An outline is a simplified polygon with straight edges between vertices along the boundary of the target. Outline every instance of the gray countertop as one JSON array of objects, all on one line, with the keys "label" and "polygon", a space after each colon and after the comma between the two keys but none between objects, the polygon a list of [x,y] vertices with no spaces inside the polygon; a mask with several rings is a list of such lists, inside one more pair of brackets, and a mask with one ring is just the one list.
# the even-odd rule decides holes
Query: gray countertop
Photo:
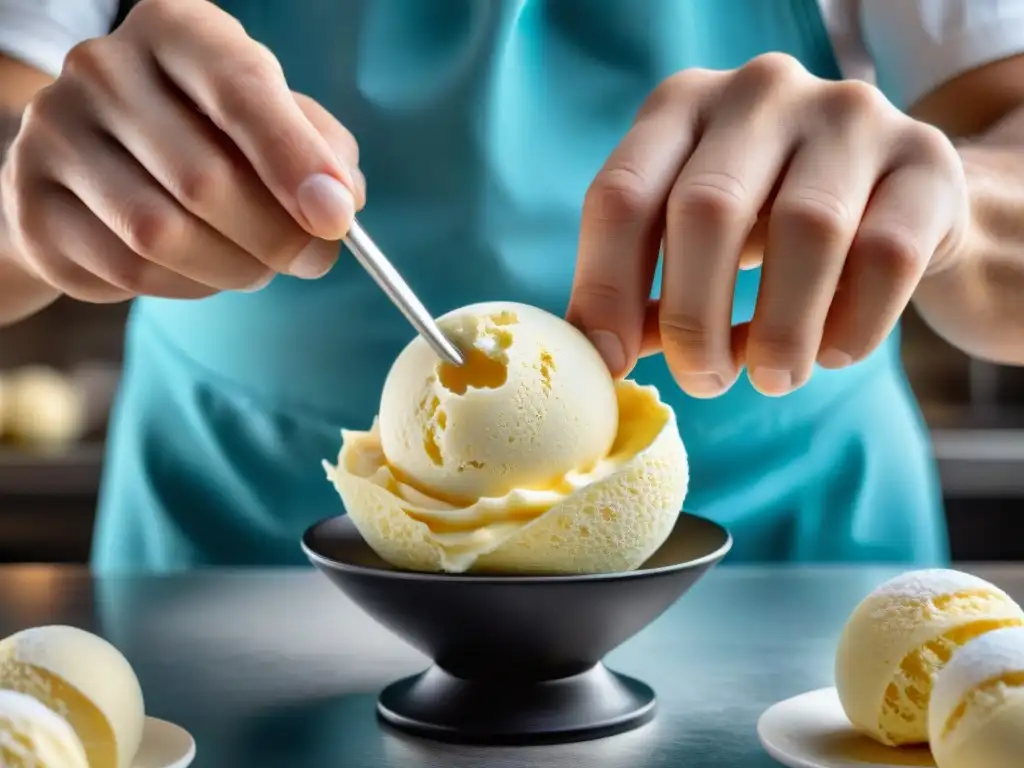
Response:
[{"label": "gray countertop", "polygon": [[[655,623],[608,657],[609,666],[653,683],[660,698],[656,721],[634,732],[597,741],[569,745],[523,748],[469,748],[421,741],[386,732],[374,719],[375,692],[392,679],[421,670],[425,659],[367,617],[319,575],[306,570],[203,572],[178,576],[92,580],[85,571],[36,567],[0,569],[0,637],[33,624],[68,623],[103,633],[130,657],[142,681],[150,714],[184,724],[198,740],[198,768],[382,768],[769,768],[776,765],[759,747],[755,733],[756,718],[770,704],[800,692],[831,684],[834,643],[849,612],[869,590],[897,572],[888,568],[830,569],[719,567]],[[1024,601],[1024,567],[969,567]]]}]

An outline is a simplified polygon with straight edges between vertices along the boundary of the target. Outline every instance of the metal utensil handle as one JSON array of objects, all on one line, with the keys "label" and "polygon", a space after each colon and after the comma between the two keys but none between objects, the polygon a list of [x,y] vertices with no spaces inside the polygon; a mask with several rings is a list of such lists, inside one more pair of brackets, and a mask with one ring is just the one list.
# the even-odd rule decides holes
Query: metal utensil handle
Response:
[{"label": "metal utensil handle", "polygon": [[358,222],[354,221],[343,242],[369,274],[416,330],[428,343],[441,358],[455,365],[462,365],[464,361],[462,353],[440,330],[430,314],[395,268]]}]

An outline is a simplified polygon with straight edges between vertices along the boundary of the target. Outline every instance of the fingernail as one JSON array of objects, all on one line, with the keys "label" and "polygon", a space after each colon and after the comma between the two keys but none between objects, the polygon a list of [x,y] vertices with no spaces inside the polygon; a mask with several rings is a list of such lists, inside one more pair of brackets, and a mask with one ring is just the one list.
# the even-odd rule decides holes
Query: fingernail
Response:
[{"label": "fingernail", "polygon": [[606,331],[594,331],[588,334],[588,338],[598,351],[613,375],[618,375],[626,367],[625,352],[620,339],[616,334]]},{"label": "fingernail", "polygon": [[750,374],[751,383],[760,393],[771,396],[785,395],[791,391],[793,383],[792,371],[763,367],[755,367]]},{"label": "fingernail", "polygon": [[826,350],[819,355],[818,361],[821,366],[828,369],[838,369],[847,367],[853,363],[853,358],[849,355],[841,350],[832,348]]},{"label": "fingernail", "polygon": [[241,292],[248,293],[258,292],[270,284],[275,276],[275,273],[271,272],[260,278],[248,287],[241,289]]},{"label": "fingernail", "polygon": [[346,233],[355,212],[355,203],[351,192],[339,180],[325,174],[314,174],[306,179],[297,190],[296,197],[299,208],[318,237],[325,240],[340,240]]},{"label": "fingernail", "polygon": [[335,255],[326,249],[327,242],[322,240],[314,239],[296,256],[289,266],[288,271],[290,275],[303,279],[310,280],[317,279],[329,272],[335,261]]},{"label": "fingernail", "polygon": [[704,372],[706,373],[688,374],[682,377],[680,384],[683,390],[692,397],[703,398],[713,397],[722,393],[725,388],[724,379],[718,374],[714,372]]}]

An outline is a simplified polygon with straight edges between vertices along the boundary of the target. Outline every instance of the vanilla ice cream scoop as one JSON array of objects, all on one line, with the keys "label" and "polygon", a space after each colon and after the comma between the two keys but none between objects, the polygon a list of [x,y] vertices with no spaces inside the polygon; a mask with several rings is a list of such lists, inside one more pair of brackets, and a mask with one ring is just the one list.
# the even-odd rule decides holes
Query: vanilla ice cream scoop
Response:
[{"label": "vanilla ice cream scoop", "polygon": [[10,690],[0,690],[0,766],[7,768],[90,768],[84,747],[69,723],[33,697]]},{"label": "vanilla ice cream scoop", "polygon": [[970,642],[957,652],[935,680],[929,714],[929,730],[931,749],[938,768],[1019,768],[1024,762],[1024,628],[1014,627],[988,633]]},{"label": "vanilla ice cream scoop", "polygon": [[22,631],[0,642],[0,689],[12,690],[33,697],[68,722],[83,744],[91,768],[130,768],[141,743],[145,718],[143,696],[139,682],[129,663],[117,649],[105,640],[86,631],[66,626],[45,626]]},{"label": "vanilla ice cream scoop", "polygon": [[953,570],[932,569],[909,572],[882,584],[857,607],[846,624],[839,643],[835,668],[837,690],[846,714],[855,727],[883,744],[894,746],[925,744],[928,740],[929,702],[935,677],[961,647],[977,637],[997,629],[1024,625],[1024,612],[1005,592],[979,578]]},{"label": "vanilla ice cream scoop", "polygon": [[385,383],[378,420],[368,432],[344,431],[337,467],[324,463],[350,517],[371,548],[396,567],[418,571],[589,573],[635,570],[665,541],[677,518],[689,483],[687,458],[672,409],[661,401],[656,390],[630,381],[614,382],[595,348],[574,327],[551,314],[522,304],[492,303],[465,307],[441,318],[440,325],[465,353],[467,365],[457,368],[441,361],[417,338],[399,355]]},{"label": "vanilla ice cream scoop", "polygon": [[527,305],[495,302],[468,306],[441,317],[437,324],[465,355],[464,366],[443,363],[420,336],[400,352],[385,381],[378,415],[382,450],[394,472],[425,492],[458,502],[502,496],[514,489],[544,490],[556,486],[569,471],[588,472],[606,455],[615,438],[618,423],[617,402],[612,376],[596,350],[576,328],[548,312]]}]

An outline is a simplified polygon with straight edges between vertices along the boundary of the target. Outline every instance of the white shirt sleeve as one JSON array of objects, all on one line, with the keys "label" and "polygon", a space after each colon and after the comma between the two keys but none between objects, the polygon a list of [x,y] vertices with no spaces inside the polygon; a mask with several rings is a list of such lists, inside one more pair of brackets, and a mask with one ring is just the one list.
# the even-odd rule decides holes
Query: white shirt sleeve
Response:
[{"label": "white shirt sleeve", "polygon": [[1024,0],[859,0],[859,26],[865,47],[873,60],[879,83],[898,107],[906,109],[937,87],[959,75],[986,64],[1024,52]]},{"label": "white shirt sleeve", "polygon": [[66,53],[81,41],[107,34],[116,18],[119,6],[118,0],[0,0],[0,52],[55,76],[60,73]]}]

